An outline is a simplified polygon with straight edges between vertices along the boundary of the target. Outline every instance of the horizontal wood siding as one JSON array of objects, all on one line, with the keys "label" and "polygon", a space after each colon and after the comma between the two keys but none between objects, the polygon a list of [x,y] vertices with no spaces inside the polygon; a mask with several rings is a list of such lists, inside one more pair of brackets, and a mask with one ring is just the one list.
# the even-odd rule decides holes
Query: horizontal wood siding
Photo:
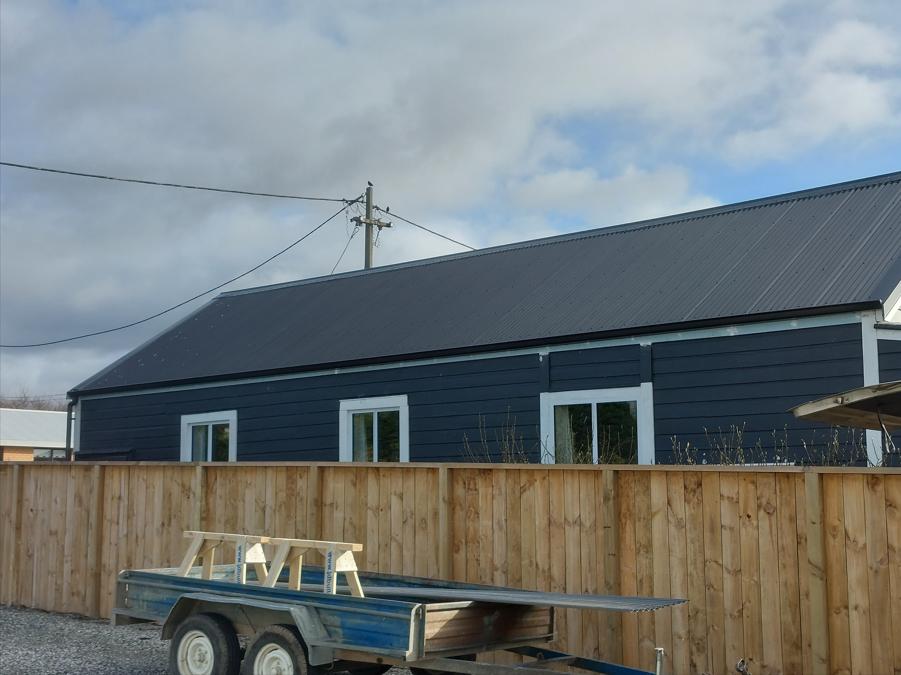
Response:
[{"label": "horizontal wood siding", "polygon": [[340,400],[406,394],[410,408],[411,460],[416,461],[461,461],[467,457],[464,438],[468,440],[471,453],[482,459],[499,459],[498,449],[504,439],[513,437],[528,456],[537,460],[539,372],[537,354],[340,374],[85,400],[82,404],[80,457],[144,460],[178,460],[181,415],[226,410],[238,411],[238,460],[277,460],[332,461],[338,458],[338,413]]},{"label": "horizontal wood siding", "polygon": [[625,345],[625,346],[572,350],[553,352],[549,354],[550,366],[550,391],[586,390],[636,386],[640,384],[640,345]]},{"label": "horizontal wood siding", "polygon": [[673,608],[638,614],[559,610],[556,648],[652,670],[655,645],[666,648],[665,673],[730,673],[742,657],[754,674],[901,673],[901,492],[901,469],[606,467],[558,467],[523,465],[195,464],[114,462],[101,464],[2,464],[0,477],[0,603],[107,618],[113,607],[116,574],[123,569],[176,565],[186,550],[182,530],[193,529],[360,542],[365,548],[356,558],[362,569],[552,591],[681,597],[690,602]]},{"label": "horizontal wood siding", "polygon": [[760,445],[764,454],[748,457],[749,461],[773,461],[777,458],[808,459],[804,444],[811,448],[822,447],[829,435],[829,429],[817,423],[796,420],[788,411],[791,407],[807,401],[863,385],[861,330],[858,324],[844,325],[725,337],[657,343],[653,345],[653,365],[657,462],[668,463],[674,460],[674,442],[683,447],[675,459],[684,461],[684,448],[696,450],[695,461],[716,461],[710,448],[738,443],[734,430],[741,430],[741,444],[746,449]]}]

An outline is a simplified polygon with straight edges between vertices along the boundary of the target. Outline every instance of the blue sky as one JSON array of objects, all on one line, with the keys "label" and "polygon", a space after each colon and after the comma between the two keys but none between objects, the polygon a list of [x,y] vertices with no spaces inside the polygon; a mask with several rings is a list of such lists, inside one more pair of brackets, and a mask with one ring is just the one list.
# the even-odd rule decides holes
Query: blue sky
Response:
[{"label": "blue sky", "polygon": [[[372,179],[379,205],[479,247],[692,210],[899,170],[901,151],[901,16],[894,1],[792,0],[599,3],[490,2],[328,3],[122,3],[7,0],[0,7],[0,154],[3,160],[105,174],[275,192],[354,197]],[[105,328],[153,313],[254,265],[324,219],[327,206],[175,191],[2,169],[0,174],[0,343],[32,342]],[[179,317],[176,313],[138,328],[58,347],[23,351],[0,350],[0,394],[63,392]],[[235,288],[328,274],[354,229],[344,216]],[[459,247],[398,222],[381,240],[375,262],[383,264],[457,252]],[[360,267],[363,237],[356,237],[337,270]]]}]

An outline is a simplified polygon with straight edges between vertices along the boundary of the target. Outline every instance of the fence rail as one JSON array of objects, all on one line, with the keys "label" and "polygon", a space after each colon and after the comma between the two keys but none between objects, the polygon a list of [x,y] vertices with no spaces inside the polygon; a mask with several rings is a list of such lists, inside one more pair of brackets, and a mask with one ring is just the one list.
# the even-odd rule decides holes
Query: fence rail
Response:
[{"label": "fence rail", "polygon": [[0,464],[0,601],[4,603],[96,616],[110,616],[115,576],[120,569],[176,565],[184,550],[183,529],[267,534],[276,536],[363,542],[360,568],[553,591],[684,597],[690,603],[658,612],[626,615],[568,610],[560,612],[558,648],[651,669],[656,645],[666,648],[668,673],[731,673],[740,656],[749,660],[752,673],[901,673],[901,470],[865,470],[708,467],[560,467],[533,465],[446,465],[78,463],[74,464]]}]

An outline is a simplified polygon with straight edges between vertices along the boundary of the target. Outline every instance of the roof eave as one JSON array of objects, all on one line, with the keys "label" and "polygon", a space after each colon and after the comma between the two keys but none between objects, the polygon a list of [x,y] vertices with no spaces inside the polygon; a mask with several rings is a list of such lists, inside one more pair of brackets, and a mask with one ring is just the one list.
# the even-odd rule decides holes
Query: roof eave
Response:
[{"label": "roof eave", "polygon": [[250,378],[302,373],[339,368],[357,367],[407,361],[500,351],[534,348],[568,343],[610,339],[627,336],[638,336],[656,333],[684,331],[728,325],[755,323],[790,318],[797,318],[882,308],[882,300],[870,300],[831,306],[785,310],[749,315],[742,315],[651,325],[641,327],[547,337],[474,346],[465,346],[436,350],[378,356],[351,360],[228,374],[140,383],[120,386],[87,389],[73,388],[66,395],[73,400],[86,395],[124,393],[131,391]]}]

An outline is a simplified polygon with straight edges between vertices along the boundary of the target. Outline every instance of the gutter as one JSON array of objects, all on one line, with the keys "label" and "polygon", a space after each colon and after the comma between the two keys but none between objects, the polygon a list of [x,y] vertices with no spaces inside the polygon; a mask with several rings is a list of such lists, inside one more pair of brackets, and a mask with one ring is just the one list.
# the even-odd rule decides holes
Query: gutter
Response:
[{"label": "gutter", "polygon": [[[68,396],[75,399],[80,396],[118,393],[125,394],[134,390],[216,382],[224,379],[235,380],[248,378],[295,374],[349,367],[389,364],[394,362],[491,352],[499,350],[540,348],[553,345],[629,336],[639,337],[644,334],[681,331],[727,325],[737,325],[791,318],[824,315],[882,308],[882,303],[878,299],[862,302],[803,309],[783,310],[747,315],[739,315],[610,330],[550,337],[544,337],[475,346],[466,346],[403,354],[396,354],[355,359],[337,362],[311,364],[238,373],[223,373],[212,375],[84,389],[75,388],[68,392]],[[108,372],[115,364],[104,369],[100,373]]]}]

